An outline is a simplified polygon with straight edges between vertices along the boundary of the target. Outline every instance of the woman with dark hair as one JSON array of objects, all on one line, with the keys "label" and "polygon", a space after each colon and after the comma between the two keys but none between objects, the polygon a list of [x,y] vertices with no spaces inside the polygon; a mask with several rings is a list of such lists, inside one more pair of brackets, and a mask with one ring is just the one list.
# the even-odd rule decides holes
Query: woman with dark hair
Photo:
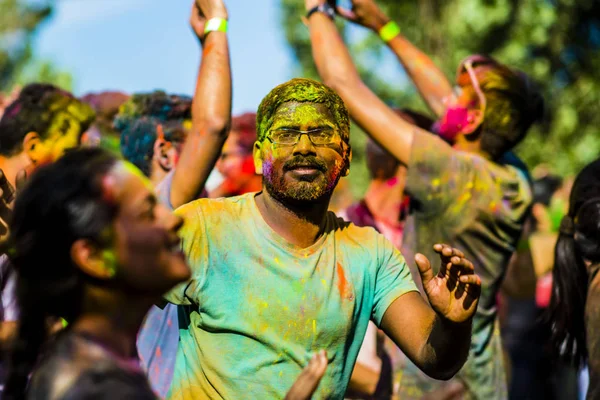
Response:
[{"label": "woman with dark hair", "polygon": [[[68,153],[54,164],[44,167],[32,177],[16,200],[11,227],[12,260],[17,274],[17,292],[21,315],[20,327],[14,345],[4,399],[156,399],[140,366],[136,350],[136,335],[148,310],[167,291],[190,277],[190,270],[179,247],[180,239],[177,233],[183,221],[157,201],[149,181],[132,165],[99,148],[89,148]],[[309,398],[328,364],[324,354],[317,353],[290,392],[291,399]],[[68,327],[49,341],[45,324],[48,317],[58,317],[68,321]]]},{"label": "woman with dark hair", "polygon": [[[178,231],[182,221],[157,202],[149,184],[135,168],[100,149],[87,149],[68,154],[55,163],[37,172],[16,200],[11,228],[11,243],[14,247],[11,257],[17,272],[17,292],[21,315],[20,327],[14,346],[5,394],[6,399],[104,398],[109,396],[123,398],[155,398],[137,361],[135,343],[137,332],[148,309],[168,290],[189,277],[190,271],[179,247]],[[69,323],[68,328],[47,344],[45,324],[47,317],[61,317]],[[37,365],[25,395],[28,378],[46,342],[45,354]]]},{"label": "woman with dark hair", "polygon": [[600,323],[600,243],[600,159],[586,166],[577,177],[571,192],[568,216],[564,217],[561,223],[559,236],[555,250],[555,265],[553,271],[553,280],[554,284],[549,311],[552,325],[552,342],[556,353],[578,366],[582,366],[587,362],[589,367],[590,383],[586,399],[600,399]]}]

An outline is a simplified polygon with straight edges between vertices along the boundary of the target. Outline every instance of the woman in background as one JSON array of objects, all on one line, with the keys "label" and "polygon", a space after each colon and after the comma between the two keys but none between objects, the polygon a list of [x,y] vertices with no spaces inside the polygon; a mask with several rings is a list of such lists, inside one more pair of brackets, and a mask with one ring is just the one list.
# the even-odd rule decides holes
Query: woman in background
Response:
[{"label": "woman in background", "polygon": [[555,265],[553,271],[553,279],[554,285],[549,309],[552,327],[552,341],[555,352],[578,366],[584,366],[587,362],[589,369],[589,384],[587,399],[600,399],[600,324],[600,244],[600,159],[585,167],[577,177],[572,188],[568,215],[564,217],[561,223],[559,236],[555,250]]}]

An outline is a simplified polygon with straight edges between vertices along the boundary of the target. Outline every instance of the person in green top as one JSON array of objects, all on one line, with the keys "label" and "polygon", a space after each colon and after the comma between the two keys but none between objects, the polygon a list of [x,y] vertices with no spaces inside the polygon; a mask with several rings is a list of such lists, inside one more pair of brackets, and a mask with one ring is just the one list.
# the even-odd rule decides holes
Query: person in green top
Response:
[{"label": "person in green top", "polygon": [[175,210],[185,221],[181,230],[182,246],[192,270],[192,278],[165,295],[170,302],[188,306],[187,322],[180,324],[180,344],[169,399],[221,398],[232,399],[243,398],[270,399],[283,398],[287,390],[315,352],[325,351],[328,365],[314,398],[339,399],[343,396],[369,321],[373,320],[427,374],[438,379],[450,379],[465,362],[470,344],[472,317],[477,306],[481,281],[462,252],[439,243],[433,247],[442,260],[439,273],[434,276],[429,260],[420,254],[415,257],[429,304],[420,296],[402,254],[374,228],[358,227],[339,218],[327,209],[332,193],[340,178],[348,174],[351,157],[349,141],[349,114],[341,98],[327,86],[309,79],[294,79],[273,89],[260,104],[257,114],[257,140],[254,147],[255,171],[263,175],[263,191],[225,199],[199,199]]}]

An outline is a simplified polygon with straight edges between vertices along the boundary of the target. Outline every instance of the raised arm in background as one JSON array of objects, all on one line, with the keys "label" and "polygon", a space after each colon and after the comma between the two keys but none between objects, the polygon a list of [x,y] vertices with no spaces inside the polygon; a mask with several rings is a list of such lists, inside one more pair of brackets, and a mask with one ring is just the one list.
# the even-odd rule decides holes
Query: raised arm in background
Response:
[{"label": "raised arm in background", "polygon": [[195,0],[190,23],[203,49],[193,101],[192,118],[192,128],[186,139],[174,175],[170,194],[171,204],[176,208],[196,198],[203,188],[217,160],[228,133],[231,117],[231,99],[232,95],[230,63],[227,34],[221,31],[214,31],[204,34],[206,23],[213,18],[228,19],[228,13],[223,0]]},{"label": "raised arm in background", "polygon": [[[444,74],[434,63],[429,56],[415,46],[401,34],[399,33],[387,42],[390,49],[395,53],[408,75],[414,83],[420,94],[431,110],[439,117],[445,112],[445,102],[454,96],[451,83]],[[339,14],[348,20],[361,25],[371,30],[378,35],[381,29],[392,20],[378,7],[374,0],[352,0],[352,10],[348,10],[341,7],[336,8]]]},{"label": "raised arm in background", "polygon": [[[316,12],[309,17],[307,22],[310,32],[314,60],[318,71],[324,83],[336,91],[342,98],[347,106],[354,121],[366,132],[406,166],[409,162],[414,134],[422,130],[399,116],[370,90],[362,81],[346,47],[333,21],[324,13]],[[324,0],[305,0],[307,11],[324,2]]]}]

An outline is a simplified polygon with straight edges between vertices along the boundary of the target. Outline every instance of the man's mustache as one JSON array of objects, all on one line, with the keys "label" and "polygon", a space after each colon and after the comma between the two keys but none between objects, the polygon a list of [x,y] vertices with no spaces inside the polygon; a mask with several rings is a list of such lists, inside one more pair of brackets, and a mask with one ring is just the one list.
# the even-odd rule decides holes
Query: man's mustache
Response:
[{"label": "man's mustache", "polygon": [[298,168],[309,168],[316,169],[323,172],[327,171],[327,167],[324,161],[320,160],[313,156],[309,156],[305,157],[301,156],[297,156],[284,163],[283,170],[287,171]]}]

